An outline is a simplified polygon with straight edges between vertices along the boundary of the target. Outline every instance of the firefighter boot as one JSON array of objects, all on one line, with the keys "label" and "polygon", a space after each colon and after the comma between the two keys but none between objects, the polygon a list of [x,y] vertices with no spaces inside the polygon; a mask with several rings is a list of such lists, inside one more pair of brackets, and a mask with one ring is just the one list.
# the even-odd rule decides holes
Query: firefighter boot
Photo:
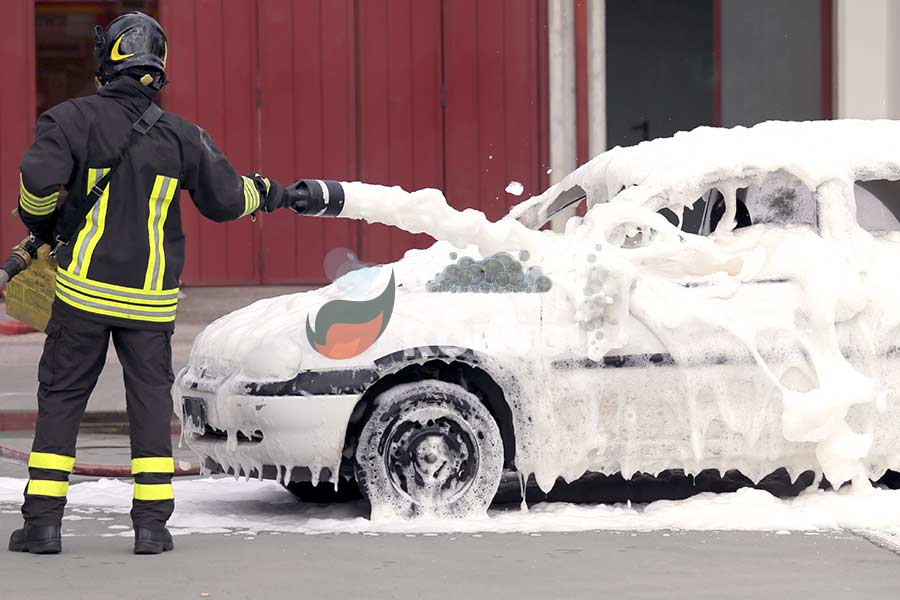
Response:
[{"label": "firefighter boot", "polygon": [[57,526],[34,526],[26,523],[23,529],[15,530],[10,538],[8,549],[14,552],[29,552],[33,554],[56,554],[61,552],[61,528]]},{"label": "firefighter boot", "polygon": [[139,555],[156,554],[173,550],[174,546],[171,534],[165,527],[158,529],[153,529],[142,527],[135,527],[135,540],[134,553]]}]

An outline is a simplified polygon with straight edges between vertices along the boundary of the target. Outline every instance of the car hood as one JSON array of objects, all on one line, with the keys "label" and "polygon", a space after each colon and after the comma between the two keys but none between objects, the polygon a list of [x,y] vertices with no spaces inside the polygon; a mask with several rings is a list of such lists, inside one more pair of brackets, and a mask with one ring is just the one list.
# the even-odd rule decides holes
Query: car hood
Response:
[{"label": "car hood", "polygon": [[408,251],[402,260],[385,265],[367,267],[348,273],[329,285],[313,290],[260,300],[220,318],[208,326],[195,340],[188,367],[189,374],[196,378],[210,379],[233,378],[256,381],[275,380],[292,376],[300,370],[322,366],[334,368],[354,361],[334,361],[321,357],[311,346],[307,331],[307,318],[314,327],[316,311],[331,300],[369,300],[384,290],[393,273],[398,296],[425,291],[427,282],[443,269],[454,252],[479,259],[478,250],[474,246],[461,251],[446,242],[437,242],[428,249]]}]

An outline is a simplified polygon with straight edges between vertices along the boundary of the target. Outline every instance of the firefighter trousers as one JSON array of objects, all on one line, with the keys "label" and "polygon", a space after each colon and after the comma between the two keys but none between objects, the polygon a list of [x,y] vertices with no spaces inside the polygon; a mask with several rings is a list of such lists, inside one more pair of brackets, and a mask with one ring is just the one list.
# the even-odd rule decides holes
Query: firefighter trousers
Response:
[{"label": "firefighter trousers", "polygon": [[172,406],[170,390],[174,380],[171,363],[171,332],[123,328],[95,322],[57,301],[47,328],[47,337],[39,367],[38,414],[32,452],[29,458],[29,477],[22,512],[26,522],[38,525],[60,525],[66,503],[69,476],[74,465],[77,434],[87,403],[105,363],[111,337],[123,370],[127,411],[130,425],[132,468],[134,479],[134,496],[131,514],[135,526],[153,528],[163,527],[174,509],[174,496],[171,482],[174,471],[170,425]]}]

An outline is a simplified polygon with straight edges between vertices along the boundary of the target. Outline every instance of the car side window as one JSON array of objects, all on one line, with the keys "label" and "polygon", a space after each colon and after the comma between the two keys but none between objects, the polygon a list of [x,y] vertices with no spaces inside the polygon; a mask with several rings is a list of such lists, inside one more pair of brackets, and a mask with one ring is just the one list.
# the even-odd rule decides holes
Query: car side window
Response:
[{"label": "car side window", "polygon": [[809,225],[815,227],[817,223],[816,201],[813,192],[797,179],[781,177],[775,177],[764,180],[759,185],[752,185],[747,188],[746,203],[753,224],[800,225]]},{"label": "car side window", "polygon": [[[687,233],[696,234],[700,232],[701,226],[709,195],[705,194],[691,206],[683,211],[680,229]],[[663,208],[656,212],[663,216],[674,226],[679,227],[678,218],[674,212],[668,208]]]},{"label": "car side window", "polygon": [[864,229],[873,233],[880,233],[900,231],[900,181],[874,180],[873,181],[857,182],[854,187],[857,223]]},{"label": "car side window", "polygon": [[[797,178],[781,173],[774,173],[760,181],[737,190],[736,199],[737,204],[735,216],[738,228],[761,224],[769,224],[786,226],[797,225],[806,225],[817,228],[817,205],[814,193]],[[712,235],[725,211],[725,206],[722,194],[714,188],[705,197],[707,201],[699,234],[704,235]]]}]

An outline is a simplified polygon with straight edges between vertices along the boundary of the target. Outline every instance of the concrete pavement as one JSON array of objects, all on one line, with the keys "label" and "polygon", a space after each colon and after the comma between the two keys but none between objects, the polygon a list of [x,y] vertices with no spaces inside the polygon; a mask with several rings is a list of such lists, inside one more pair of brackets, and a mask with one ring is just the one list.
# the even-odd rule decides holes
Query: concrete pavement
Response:
[{"label": "concrete pavement", "polygon": [[[805,533],[695,532],[688,531],[543,533],[539,534],[315,535],[230,530],[221,533],[176,535],[176,552],[154,557],[137,557],[130,554],[132,540],[127,513],[80,507],[64,521],[64,555],[44,557],[7,553],[0,547],[0,598],[6,600],[149,598],[418,598],[554,598],[703,599],[812,597],[818,600],[841,599],[892,600],[900,596],[900,557],[889,547],[847,531]],[[129,453],[127,436],[83,432],[78,441],[77,457],[84,462],[127,464]],[[0,502],[0,542],[21,523],[18,503]],[[0,434],[0,443],[23,451],[30,446],[30,432]],[[23,466],[0,462],[0,477],[19,477],[24,488],[27,472]],[[192,460],[191,453],[176,446],[176,460]],[[289,516],[292,503],[271,508]],[[298,520],[304,518],[299,502],[296,506]],[[90,479],[73,476],[73,484]]]},{"label": "concrete pavement", "polygon": [[[900,592],[900,558],[852,534],[786,535],[739,532],[659,532],[637,533],[595,532],[533,535],[511,534],[404,536],[261,534],[249,537],[221,534],[194,534],[176,537],[176,552],[154,557],[131,556],[127,514],[94,515],[97,519],[67,522],[64,555],[40,557],[7,553],[0,558],[0,598],[54,599],[187,598],[461,598],[554,598],[703,599],[811,597],[820,600],[838,599],[895,600]],[[0,530],[4,534],[18,525],[18,516],[1,507]]]},{"label": "concrete pavement", "polygon": [[[43,557],[8,553],[0,547],[0,599],[215,598],[422,598],[636,598],[771,598],[810,596],[818,600],[900,598],[900,559],[889,546],[848,532],[782,535],[746,532],[599,532],[526,534],[390,535],[307,535],[266,532],[251,536],[240,532],[178,535],[176,552],[154,557],[131,556],[130,522],[126,513],[97,510],[88,517],[65,520],[64,555]],[[297,290],[281,288],[190,289],[181,307],[175,339],[174,366],[185,364],[194,336],[216,317],[259,298]],[[0,411],[33,410],[36,366],[44,336],[33,334],[0,339]],[[77,452],[80,462],[126,464],[130,456],[127,436],[90,433],[82,429]],[[88,407],[93,411],[124,411],[121,371],[114,353]],[[17,504],[0,503],[0,543],[21,522]],[[23,451],[30,448],[31,432],[0,433],[0,443]],[[27,472],[23,466],[0,462],[0,477],[20,477],[24,488]],[[193,460],[192,454],[176,446],[176,460]],[[73,484],[87,479],[73,476]]]}]

